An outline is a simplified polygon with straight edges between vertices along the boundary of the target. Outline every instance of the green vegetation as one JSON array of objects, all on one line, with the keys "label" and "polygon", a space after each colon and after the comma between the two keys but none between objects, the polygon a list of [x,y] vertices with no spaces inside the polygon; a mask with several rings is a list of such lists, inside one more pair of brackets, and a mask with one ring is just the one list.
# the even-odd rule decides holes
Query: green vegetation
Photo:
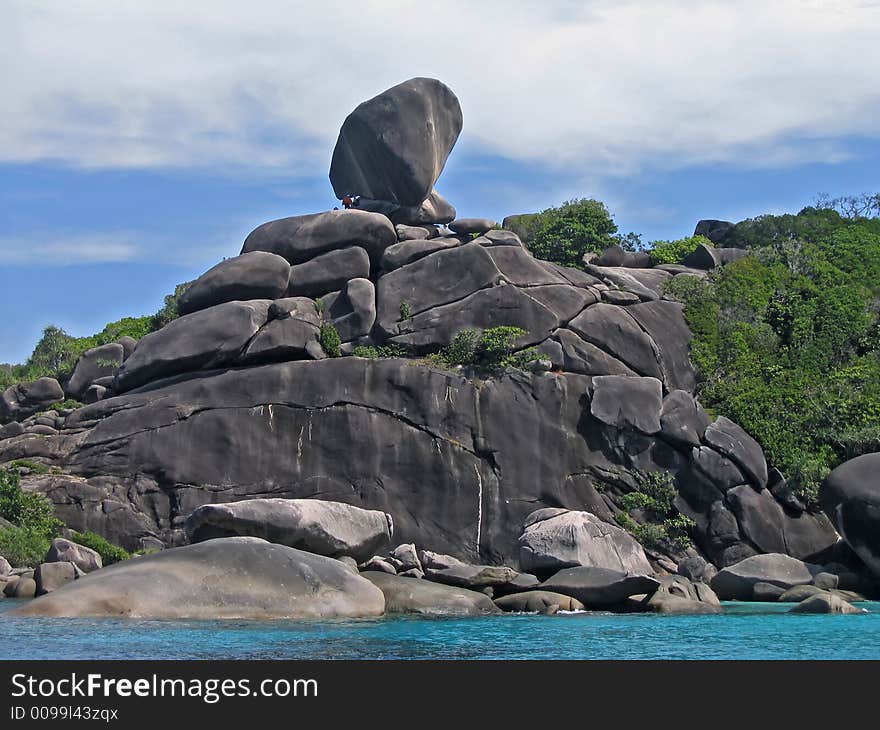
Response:
[{"label": "green vegetation", "polygon": [[[694,522],[686,516],[679,513],[673,503],[677,491],[672,474],[668,471],[650,472],[636,472],[637,489],[624,495],[622,502],[624,512],[617,516],[618,522],[634,536],[639,542],[647,547],[660,547],[667,543],[682,550],[692,544],[689,532],[694,526]],[[638,523],[632,516],[633,511],[639,513],[644,521]]]},{"label": "green vegetation", "polygon": [[352,356],[369,359],[392,358],[396,358],[405,357],[407,353],[406,349],[399,345],[393,344],[384,346],[356,346],[352,352]]},{"label": "green vegetation", "polygon": [[701,244],[713,248],[712,242],[704,236],[691,236],[673,241],[666,241],[660,240],[652,242],[649,252],[655,264],[679,264]]},{"label": "green vegetation", "polygon": [[7,467],[0,468],[0,517],[12,523],[13,527],[0,530],[0,553],[15,567],[30,567],[39,564],[44,558],[50,547],[51,539],[57,535],[62,523],[54,517],[52,505],[44,495],[23,490],[20,483],[19,466],[31,467],[20,462]]},{"label": "green vegetation", "polygon": [[806,208],[796,215],[762,216],[736,224],[729,241],[752,250],[755,255],[729,264],[703,281],[693,277],[675,277],[666,293],[685,303],[685,315],[694,335],[690,354],[700,376],[699,394],[706,409],[733,418],[760,442],[769,460],[784,472],[795,492],[809,501],[814,499],[821,479],[841,461],[880,448],[880,245],[880,218],[846,217],[830,208]]},{"label": "green vegetation", "polygon": [[547,209],[537,214],[517,217],[515,230],[536,257],[570,267],[582,268],[584,254],[590,252],[600,253],[609,246],[617,244],[628,250],[640,247],[639,237],[635,234],[619,235],[617,226],[608,210],[603,203],[592,199],[575,199],[564,202],[561,206]]},{"label": "green vegetation", "polygon": [[67,400],[49,405],[48,410],[54,410],[58,411],[63,410],[74,410],[83,406],[84,404],[78,401],[71,399],[67,399]]},{"label": "green vegetation", "polygon": [[409,304],[404,301],[400,303],[399,312],[400,310],[400,319],[403,320],[409,319],[411,315],[411,310]]},{"label": "green vegetation", "polygon": [[331,323],[326,322],[321,325],[319,336],[319,341],[326,354],[330,357],[339,357],[341,353],[340,349],[341,339],[337,330]]},{"label": "green vegetation", "polygon": [[473,329],[465,329],[457,333],[449,345],[434,356],[435,361],[444,366],[449,367],[461,366],[490,371],[508,367],[524,369],[539,356],[534,348],[515,351],[515,341],[528,333],[522,328],[507,326],[486,329],[481,333]]},{"label": "green vegetation", "polygon": [[87,531],[82,533],[75,532],[72,538],[73,542],[95,550],[101,556],[104,567],[113,563],[126,560],[131,558],[131,554],[122,548],[111,543],[99,535],[91,531]]}]

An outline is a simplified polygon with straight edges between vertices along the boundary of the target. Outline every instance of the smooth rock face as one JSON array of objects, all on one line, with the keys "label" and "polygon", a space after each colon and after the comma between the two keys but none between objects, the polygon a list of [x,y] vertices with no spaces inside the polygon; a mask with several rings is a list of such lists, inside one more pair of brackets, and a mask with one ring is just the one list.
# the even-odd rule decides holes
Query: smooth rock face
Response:
[{"label": "smooth rock face", "polygon": [[558,610],[571,611],[584,610],[585,606],[575,598],[559,593],[555,593],[548,591],[532,590],[495,599],[494,604],[504,612],[518,612],[541,613],[552,606],[556,606]]},{"label": "smooth rock face", "polygon": [[738,425],[726,417],[720,416],[705,430],[705,439],[708,444],[735,462],[752,481],[760,487],[766,486],[768,479],[767,465],[761,446]]},{"label": "smooth rock face", "polygon": [[381,590],[385,598],[385,610],[387,614],[408,613],[428,615],[451,615],[470,616],[497,613],[498,609],[486,594],[463,588],[440,584],[421,579],[391,575],[384,572],[367,571],[360,574]]},{"label": "smooth rock face", "polygon": [[68,562],[73,564],[85,574],[103,568],[103,562],[99,553],[92,549],[63,538],[54,538],[46,557],[46,563],[59,562]]},{"label": "smooth rock face", "polygon": [[661,429],[660,418],[662,403],[662,383],[655,378],[632,378],[618,375],[597,376],[593,380],[594,393],[591,403],[591,413],[602,422],[618,428],[630,427],[647,434],[657,433]]},{"label": "smooth rock face", "polygon": [[226,504],[205,505],[195,510],[186,521],[187,536],[193,543],[223,537],[256,537],[321,555],[337,558],[346,555],[359,560],[365,560],[389,544],[392,532],[390,516],[377,510],[366,510],[346,504],[313,499],[259,499]]},{"label": "smooth rock face", "polygon": [[519,539],[520,553],[520,565],[522,570],[546,575],[564,568],[583,566],[601,567],[628,573],[649,573],[653,572],[642,547],[625,530],[604,522],[591,513],[582,511],[563,511],[544,518],[531,521],[525,528]]},{"label": "smooth rock face", "polygon": [[834,469],[820,486],[819,499],[822,509],[830,519],[839,534],[860,558],[874,575],[880,577],[880,454],[874,453],[860,456],[848,461]]},{"label": "smooth rock face", "polygon": [[660,416],[660,429],[664,437],[682,444],[697,447],[701,444],[701,440],[711,420],[689,393],[683,390],[672,390],[663,400]]},{"label": "smooth rock face", "polygon": [[10,615],[69,617],[125,617],[147,619],[206,619],[352,618],[382,615],[384,608],[384,597],[370,582],[353,573],[339,561],[253,538],[226,538],[168,550],[115,564],[12,611]]},{"label": "smooth rock face", "polygon": [[287,290],[290,266],[284,258],[275,254],[262,251],[255,251],[224,260],[209,270],[190,285],[178,300],[178,310],[181,316],[226,302],[239,300],[268,299],[274,300],[283,296]]},{"label": "smooth rock face", "polygon": [[344,121],[333,154],[330,171],[330,179],[338,199],[346,195],[360,195],[367,198],[395,203],[401,206],[418,206],[428,198],[461,131],[462,115],[458,100],[449,88],[436,79],[414,78],[400,84],[359,105]]},{"label": "smooth rock face", "polygon": [[694,583],[682,576],[676,575],[659,577],[660,585],[656,592],[648,598],[644,605],[645,609],[658,613],[669,614],[691,614],[722,613],[721,602],[710,587],[702,583]]},{"label": "smooth rock face", "polygon": [[820,572],[818,566],[808,564],[787,555],[770,553],[754,556],[720,570],[711,583],[712,588],[721,600],[751,600],[753,596],[753,588],[756,583],[762,582],[777,586],[785,590],[798,585],[810,584],[815,573]]},{"label": "smooth rock face", "polygon": [[227,302],[174,320],[160,330],[146,335],[118,372],[116,382],[118,392],[126,391],[157,379],[196,369],[218,367],[229,364],[237,358],[253,335],[266,323],[271,302],[263,299],[246,302]]},{"label": "smooth rock face", "polygon": [[732,222],[713,219],[701,219],[696,225],[693,236],[704,236],[717,245],[722,245],[725,240],[736,226]]},{"label": "smooth rock face", "polygon": [[619,604],[630,596],[653,593],[661,586],[658,580],[650,576],[629,574],[604,568],[592,567],[576,567],[562,570],[540,584],[538,590],[556,592],[570,596],[580,601],[588,608],[600,608]]},{"label": "smooth rock face", "polygon": [[124,359],[124,347],[116,342],[88,349],[81,355],[66,386],[66,395],[75,400],[82,400],[85,393],[94,381],[102,377],[114,375]]},{"label": "smooth rock face", "polygon": [[329,251],[342,249],[355,245],[365,249],[370,255],[371,259],[378,260],[385,248],[397,242],[396,232],[391,222],[386,216],[376,213],[353,209],[347,209],[281,219],[263,224],[250,233],[243,244],[242,254],[252,251],[264,251],[280,255],[292,264],[300,264]]}]

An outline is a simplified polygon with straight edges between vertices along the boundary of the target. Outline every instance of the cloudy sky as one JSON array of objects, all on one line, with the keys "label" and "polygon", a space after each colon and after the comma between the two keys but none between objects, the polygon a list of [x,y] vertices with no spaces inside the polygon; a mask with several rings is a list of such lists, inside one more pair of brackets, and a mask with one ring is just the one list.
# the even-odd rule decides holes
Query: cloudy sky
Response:
[{"label": "cloudy sky", "polygon": [[173,0],[0,0],[0,362],[25,360],[44,325],[54,322],[76,335],[90,334],[117,317],[153,313],[176,283],[193,278],[224,256],[236,255],[246,232],[267,219],[331,208],[335,203],[326,173],[340,122],[357,103],[413,75],[438,77],[456,91],[464,111],[464,130],[437,187],[465,215],[494,216],[539,210],[573,197],[597,197],[607,203],[622,230],[642,232],[645,241],[689,235],[700,216],[737,220],[764,212],[795,212],[821,192],[837,195],[880,190],[880,0],[514,0],[303,2],[280,0]]}]

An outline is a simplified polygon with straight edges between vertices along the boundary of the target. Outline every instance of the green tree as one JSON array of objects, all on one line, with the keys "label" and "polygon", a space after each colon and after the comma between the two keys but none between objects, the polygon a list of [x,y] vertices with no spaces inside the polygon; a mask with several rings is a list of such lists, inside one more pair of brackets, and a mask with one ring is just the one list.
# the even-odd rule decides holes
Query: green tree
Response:
[{"label": "green tree", "polygon": [[570,267],[582,267],[582,258],[586,252],[600,252],[621,240],[616,236],[618,229],[611,215],[603,203],[592,199],[576,199],[564,202],[561,206],[547,209],[528,220],[529,231],[534,231],[527,245],[536,257]]}]

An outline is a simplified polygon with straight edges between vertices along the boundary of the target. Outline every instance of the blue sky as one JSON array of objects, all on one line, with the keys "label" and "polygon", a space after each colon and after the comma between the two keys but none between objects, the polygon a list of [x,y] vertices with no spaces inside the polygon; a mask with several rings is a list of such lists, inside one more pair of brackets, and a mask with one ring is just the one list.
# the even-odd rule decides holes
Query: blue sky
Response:
[{"label": "blue sky", "polygon": [[641,232],[645,241],[687,235],[701,216],[737,220],[764,212],[796,211],[821,192],[836,195],[880,190],[880,96],[874,70],[880,66],[880,4],[866,1],[592,2],[449,2],[432,5],[396,0],[326,8],[310,2],[195,3],[131,2],[119,7],[88,0],[59,3],[14,0],[4,5],[0,36],[0,65],[6,70],[0,102],[0,345],[0,362],[25,360],[45,324],[54,323],[77,335],[91,334],[115,318],[154,312],[176,283],[193,278],[222,257],[236,255],[247,232],[267,219],[331,208],[335,204],[326,171],[342,118],[359,102],[412,75],[436,76],[450,85],[462,101],[465,129],[436,187],[466,216],[493,216],[538,210],[572,197],[597,197],[607,203],[622,230]]}]

